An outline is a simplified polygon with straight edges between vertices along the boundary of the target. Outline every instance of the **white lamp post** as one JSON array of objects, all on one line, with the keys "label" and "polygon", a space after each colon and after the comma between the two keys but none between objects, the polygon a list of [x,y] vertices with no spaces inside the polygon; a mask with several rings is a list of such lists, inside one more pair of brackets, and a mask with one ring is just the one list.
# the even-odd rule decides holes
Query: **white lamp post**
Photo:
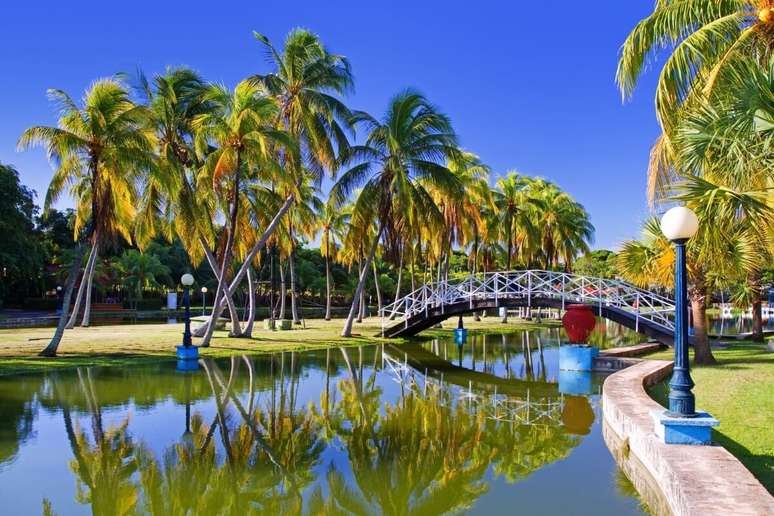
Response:
[{"label": "white lamp post", "polygon": [[202,299],[202,313],[203,317],[205,315],[206,307],[206,294],[208,290],[206,286],[202,286],[204,287],[201,287]]}]

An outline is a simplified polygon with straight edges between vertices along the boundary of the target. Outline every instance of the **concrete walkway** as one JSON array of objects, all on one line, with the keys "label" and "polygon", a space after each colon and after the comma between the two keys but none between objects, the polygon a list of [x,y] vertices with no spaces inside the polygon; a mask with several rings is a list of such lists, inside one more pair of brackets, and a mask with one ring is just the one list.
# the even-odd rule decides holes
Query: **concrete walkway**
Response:
[{"label": "concrete walkway", "polygon": [[[679,515],[774,515],[774,499],[760,483],[734,456],[721,446],[665,445],[655,435],[652,412],[665,410],[647,394],[645,388],[664,379],[672,371],[672,361],[644,360],[608,377],[603,386],[603,404],[604,422],[608,430],[615,434],[622,449],[612,450],[616,457],[628,461],[631,456],[643,467],[662,495],[661,500],[653,500],[636,485],[654,511],[658,513],[666,512]],[[621,465],[628,474],[630,465]]]}]

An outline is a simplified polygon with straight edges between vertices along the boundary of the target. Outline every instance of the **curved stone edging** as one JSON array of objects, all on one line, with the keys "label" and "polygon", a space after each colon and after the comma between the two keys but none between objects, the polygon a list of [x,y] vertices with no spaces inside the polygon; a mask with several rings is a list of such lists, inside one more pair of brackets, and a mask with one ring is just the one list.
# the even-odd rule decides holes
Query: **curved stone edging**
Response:
[{"label": "curved stone edging", "polygon": [[671,513],[679,515],[774,515],[774,498],[733,455],[721,446],[665,445],[656,437],[651,412],[664,409],[647,394],[644,387],[656,384],[672,371],[672,361],[644,360],[639,363],[613,374],[606,379],[603,386],[603,410],[605,423],[623,443],[625,449],[636,457],[658,486],[663,496],[663,503],[656,506],[667,506]]}]

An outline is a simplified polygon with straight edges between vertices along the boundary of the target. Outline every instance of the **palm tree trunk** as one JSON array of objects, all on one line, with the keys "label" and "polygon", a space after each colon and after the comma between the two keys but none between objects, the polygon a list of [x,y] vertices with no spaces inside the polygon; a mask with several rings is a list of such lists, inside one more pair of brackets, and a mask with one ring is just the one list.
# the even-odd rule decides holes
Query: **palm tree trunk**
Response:
[{"label": "palm tree trunk", "polygon": [[[84,291],[86,286],[86,279],[88,272],[91,267],[96,250],[94,245],[92,247],[88,257],[76,296],[72,314],[67,321],[65,328],[70,329],[74,328],[80,309]],[[78,264],[78,268],[80,268],[80,261]],[[75,278],[77,279],[77,274]]]},{"label": "palm tree trunk", "polygon": [[252,335],[252,330],[254,325],[255,315],[255,287],[252,276],[252,266],[247,271],[248,297],[248,316],[246,326],[241,335],[243,337],[250,338]]},{"label": "palm tree trunk", "polygon": [[705,289],[697,288],[689,288],[688,296],[690,300],[694,331],[693,341],[694,353],[694,362],[697,364],[715,364],[716,362],[711,350],[707,333],[706,314],[706,303],[707,295]]},{"label": "palm tree trunk", "polygon": [[[229,287],[226,284],[227,280],[226,271],[232,259],[232,251],[235,239],[239,200],[240,157],[237,153],[234,182],[232,189],[232,196],[229,217],[227,227],[227,237],[223,255],[223,260],[220,266],[220,271],[218,275],[218,282],[215,296],[216,302],[205,334],[201,346],[208,347],[220,314],[218,310],[219,306],[219,300],[224,290]],[[232,332],[236,329],[232,327]]]},{"label": "palm tree trunk", "polygon": [[[325,258],[326,276],[326,305],[325,320],[327,321],[331,320],[331,278],[330,263],[330,259],[327,253]],[[327,248],[330,249],[330,247]]]},{"label": "palm tree trunk", "polygon": [[377,314],[382,314],[382,297],[381,292],[378,281],[378,275],[377,270],[376,263],[374,260],[372,263],[374,279],[377,298],[377,303],[378,307]]},{"label": "palm tree trunk", "polygon": [[[225,292],[225,301],[229,310],[232,329],[232,334],[241,334],[241,331],[238,312],[233,301],[233,297],[230,292],[223,291]],[[220,281],[219,267],[215,256],[204,239],[200,235],[199,240],[208,263],[217,281]],[[207,324],[203,324],[193,332],[193,336],[201,337],[206,333]]]},{"label": "palm tree trunk", "polygon": [[405,245],[401,245],[400,256],[399,260],[398,273],[395,298],[394,299],[393,308],[392,312],[390,316],[390,320],[394,320],[396,316],[397,304],[400,297],[400,292],[402,277],[403,261],[404,255]]},{"label": "palm tree trunk", "polygon": [[[234,292],[246,273],[247,269],[254,259],[257,254],[264,246],[269,237],[271,236],[284,215],[295,200],[295,194],[290,194],[258,240],[245,258],[243,263],[227,289],[228,294],[233,296]],[[222,298],[216,294],[213,309],[212,316],[207,327],[207,331],[200,345],[204,347],[208,346],[217,320],[224,309]]]},{"label": "palm tree trunk", "polygon": [[96,262],[98,258],[98,243],[95,237],[95,245],[94,243],[95,250],[91,266],[88,272],[87,284],[85,294],[85,302],[83,318],[81,324],[82,327],[88,327],[90,324],[91,300],[93,288],[93,279],[96,267]]},{"label": "palm tree trunk", "polygon": [[[362,323],[364,317],[365,307],[365,286],[360,295],[359,307],[357,319],[357,323]],[[362,262],[358,263],[359,271],[359,276],[362,274],[368,275],[367,269],[362,268]]]},{"label": "palm tree trunk", "polygon": [[75,282],[77,278],[83,256],[85,252],[85,244],[79,243],[76,249],[76,254],[73,260],[68,276],[63,299],[62,309],[55,332],[46,348],[39,353],[39,356],[51,357],[55,357],[64,332]]},{"label": "palm tree trunk", "polygon": [[285,265],[281,261],[280,263],[279,271],[280,275],[280,292],[279,301],[280,305],[279,312],[279,320],[285,320],[286,302],[287,292],[285,278]]},{"label": "palm tree trunk", "polygon": [[752,329],[751,340],[758,342],[764,342],[761,295],[762,291],[761,286],[762,280],[760,272],[756,272],[748,276],[748,283],[751,288],[751,292],[753,297],[751,305],[752,319]]},{"label": "palm tree trunk", "polygon": [[293,324],[300,325],[300,320],[298,312],[297,302],[296,281],[296,276],[294,254],[294,250],[291,250],[289,257],[290,281],[291,310]]},{"label": "palm tree trunk", "polygon": [[367,257],[365,266],[360,274],[359,280],[348,316],[341,334],[342,337],[351,337],[354,320],[359,307],[360,298],[363,292],[368,269],[374,256],[383,231],[383,226],[380,224],[374,239],[371,244],[371,248]]}]

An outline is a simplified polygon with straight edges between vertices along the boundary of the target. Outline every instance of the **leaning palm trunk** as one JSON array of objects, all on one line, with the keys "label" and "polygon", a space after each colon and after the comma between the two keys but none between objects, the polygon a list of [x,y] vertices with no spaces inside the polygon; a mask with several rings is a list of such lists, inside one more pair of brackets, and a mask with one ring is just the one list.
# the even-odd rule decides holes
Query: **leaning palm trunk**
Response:
[{"label": "leaning palm trunk", "polygon": [[55,332],[51,340],[45,349],[39,353],[39,356],[51,357],[55,356],[62,338],[67,320],[72,295],[82,259],[85,252],[85,247],[82,243],[77,246],[76,255],[70,268],[64,293],[62,309]]},{"label": "leaning palm trunk", "polygon": [[255,288],[252,276],[252,266],[247,271],[248,299],[248,313],[247,322],[244,330],[241,335],[242,337],[251,338],[255,317]]},{"label": "leaning palm trunk", "polygon": [[373,259],[380,239],[383,231],[383,226],[380,224],[379,228],[371,245],[369,253],[366,259],[365,267],[361,271],[358,284],[354,295],[352,304],[342,332],[340,336],[347,337],[351,337],[354,320],[359,308],[360,299],[364,289],[365,280],[367,276],[368,269]]},{"label": "leaning palm trunk", "polygon": [[[220,271],[217,275],[218,281],[215,295],[215,299],[219,300],[224,290],[229,287],[226,284],[226,271],[232,259],[232,254],[235,238],[239,201],[239,175],[240,159],[238,153],[236,159],[234,183],[232,188],[233,194],[229,209],[229,215],[227,223],[227,235]],[[209,346],[209,341],[216,325],[220,314],[217,310],[217,302],[213,309],[204,340],[201,345],[205,347]],[[233,332],[237,328],[232,328]]]},{"label": "leaning palm trunk", "polygon": [[[225,298],[231,318],[231,330],[232,334],[241,332],[239,321],[239,315],[234,304],[234,298],[230,290],[226,292]],[[206,242],[200,238],[199,242],[201,245],[208,263],[217,281],[220,282],[220,269],[218,266],[218,262]],[[209,318],[206,323],[193,330],[193,337],[203,337],[207,332],[207,328],[209,325]]]},{"label": "leaning palm trunk", "polygon": [[707,333],[706,310],[706,301],[707,297],[706,290],[698,288],[689,288],[688,294],[690,299],[694,331],[693,341],[694,353],[694,360],[696,364],[714,364],[716,361],[711,350]]},{"label": "leaning palm trunk", "polygon": [[[76,296],[73,311],[65,327],[67,329],[72,329],[77,321],[84,292],[86,285],[86,278],[93,262],[94,256],[96,252],[96,247],[92,246],[91,250],[88,257],[86,265],[85,265],[83,274]],[[80,269],[80,261],[78,265]],[[77,276],[77,269],[76,271],[76,278]]]},{"label": "leaning palm trunk", "polygon": [[382,297],[380,288],[378,280],[378,275],[375,260],[372,263],[375,287],[377,298],[377,314],[382,314]]},{"label": "leaning palm trunk", "polygon": [[[238,285],[246,274],[248,268],[274,231],[284,215],[295,200],[295,195],[291,194],[287,198],[259,239],[247,255],[242,265],[232,280],[231,284],[227,288],[226,292],[232,296]],[[204,347],[208,346],[215,328],[215,323],[224,309],[222,297],[216,295],[212,315],[207,325],[207,330],[200,345]]]},{"label": "leaning palm trunk", "polygon": [[296,277],[294,254],[292,250],[289,256],[290,284],[291,310],[293,324],[300,324],[300,321],[297,304]]},{"label": "leaning palm trunk", "polygon": [[[96,267],[96,262],[98,258],[98,245],[95,238],[95,251],[92,259],[92,263],[88,273],[87,284],[85,294],[85,302],[83,318],[81,324],[82,327],[88,327],[90,324],[91,300],[93,289],[93,279]],[[83,279],[87,279],[85,275]]]},{"label": "leaning palm trunk", "polygon": [[[228,291],[225,296],[225,301],[229,310],[232,329],[232,334],[241,334],[241,331],[238,312],[233,301],[233,297]],[[220,272],[216,258],[210,249],[205,240],[200,237],[200,243],[204,251],[205,256],[210,267],[217,280],[220,281]],[[200,337],[203,336],[206,331],[206,325],[202,324],[194,333],[194,336]]]},{"label": "leaning palm trunk", "polygon": [[400,292],[402,276],[403,262],[404,250],[404,246],[401,246],[400,256],[399,261],[398,273],[395,298],[394,297],[393,309],[390,315],[390,320],[394,320],[396,316],[396,311],[398,307],[397,303],[400,297]]}]

